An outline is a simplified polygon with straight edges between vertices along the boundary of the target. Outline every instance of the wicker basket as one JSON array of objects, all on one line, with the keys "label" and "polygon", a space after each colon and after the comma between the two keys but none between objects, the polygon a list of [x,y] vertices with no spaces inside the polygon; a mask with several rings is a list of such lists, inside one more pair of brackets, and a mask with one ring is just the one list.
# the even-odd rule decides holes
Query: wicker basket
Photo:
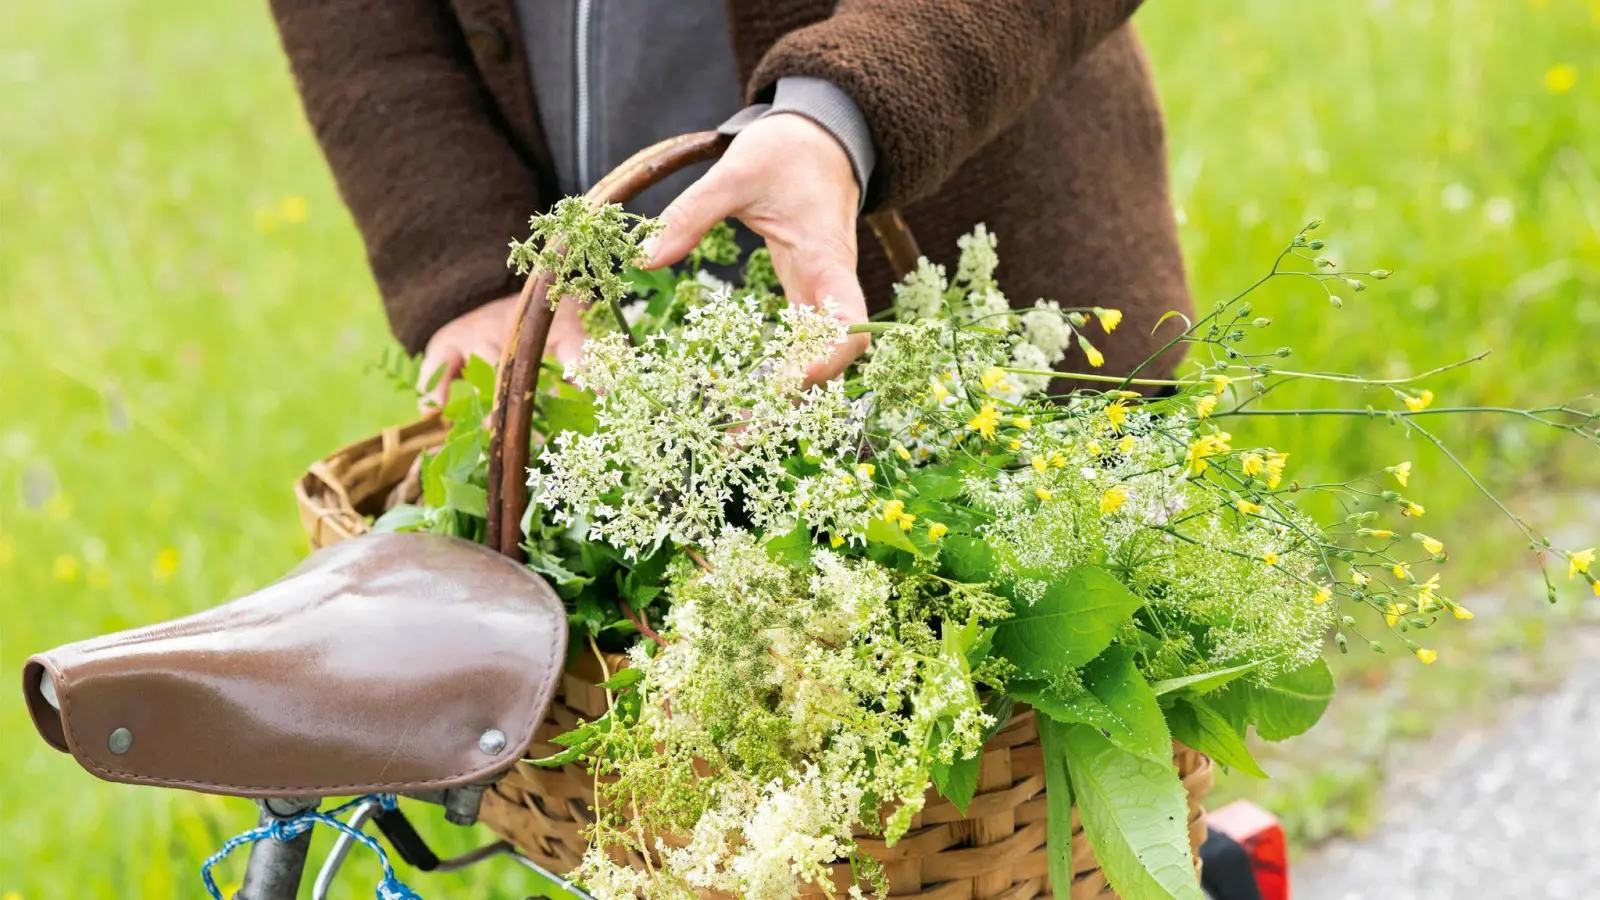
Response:
[{"label": "wicker basket", "polygon": [[[965,816],[933,792],[906,836],[890,848],[873,836],[860,836],[860,847],[884,865],[893,897],[923,900],[1024,900],[1049,894],[1043,759],[1033,711],[1022,706],[984,748],[977,792]],[[366,532],[370,516],[418,497],[417,467],[421,453],[442,443],[447,427],[433,416],[348,446],[311,466],[295,486],[302,520],[315,548]],[[549,323],[548,278],[536,276],[525,283],[505,357],[500,362],[490,455],[488,543],[508,556],[521,560],[519,524],[528,503],[522,481],[528,464],[530,409]],[[481,820],[534,860],[560,873],[573,869],[582,857],[594,796],[591,776],[576,765],[552,770],[519,763],[485,797]],[[591,202],[623,202],[680,168],[720,155],[728,140],[711,132],[671,139],[639,153],[601,181],[588,195]],[[527,756],[545,756],[557,751],[548,739],[606,711],[597,663],[584,656],[567,673]],[[1198,752],[1174,743],[1174,759],[1187,794],[1191,849],[1197,854],[1206,832],[1201,801],[1212,785],[1212,761]],[[1072,900],[1115,900],[1074,814],[1072,833]],[[914,267],[919,252],[899,216],[891,212],[868,217],[895,270],[902,274]],[[849,886],[848,868],[836,869],[837,888]]]}]

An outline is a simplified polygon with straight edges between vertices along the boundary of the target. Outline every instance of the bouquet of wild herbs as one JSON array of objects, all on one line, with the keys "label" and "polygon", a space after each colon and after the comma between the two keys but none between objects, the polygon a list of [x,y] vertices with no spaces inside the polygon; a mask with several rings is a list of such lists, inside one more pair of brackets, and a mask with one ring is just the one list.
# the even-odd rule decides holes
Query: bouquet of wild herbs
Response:
[{"label": "bouquet of wild herbs", "polygon": [[[1471,618],[1428,569],[1446,558],[1442,544],[1417,529],[1425,507],[1406,493],[1413,472],[1403,461],[1360,482],[1297,485],[1286,448],[1242,446],[1219,424],[1288,379],[1329,378],[1393,393],[1391,419],[1434,441],[1414,420],[1433,400],[1416,378],[1385,381],[1282,370],[1237,347],[1262,326],[1242,294],[1186,328],[1193,373],[1172,382],[1074,373],[1107,389],[1051,394],[1069,350],[1098,367],[1095,337],[1119,326],[1117,310],[1063,308],[1050,301],[1015,310],[996,283],[996,239],[980,228],[964,239],[954,275],[926,261],[896,289],[892,317],[852,329],[873,334],[873,350],[841,380],[810,386],[803,372],[849,332],[827,310],[787,306],[759,252],[736,288],[702,273],[702,262],[732,263],[738,254],[727,232],[715,232],[677,275],[625,270],[654,224],[570,199],[534,222],[534,238],[513,246],[512,263],[557,273],[551,297],[591,304],[583,365],[540,399],[525,532],[529,563],[567,599],[575,649],[627,665],[607,672],[608,713],[557,739],[565,751],[539,764],[581,763],[593,772],[598,799],[579,880],[596,897],[696,897],[702,889],[762,900],[793,897],[804,882],[831,893],[831,867],[847,863],[866,886],[883,881],[853,835],[874,832],[890,845],[906,833],[930,786],[963,810],[976,792],[979,750],[1022,702],[1036,710],[1046,761],[1052,882],[1066,896],[1072,805],[1114,889],[1127,898],[1201,896],[1190,857],[1184,792],[1171,759],[1174,738],[1232,768],[1261,774],[1244,740],[1249,727],[1270,741],[1299,735],[1320,718],[1334,686],[1321,652],[1330,633],[1342,650],[1357,624],[1345,606],[1373,606],[1422,663],[1435,658],[1417,637],[1441,617]],[[475,360],[447,414],[454,431],[424,467],[424,505],[393,510],[377,526],[482,537],[490,368]],[[1330,288],[1364,289],[1361,279],[1323,267],[1311,223],[1276,261]],[[1556,408],[1516,411],[1595,441],[1596,414]],[[1351,514],[1319,523],[1295,504],[1296,493],[1336,493]],[[1592,551],[1564,552],[1534,540],[1593,586]],[[619,849],[636,853],[644,868],[619,866]],[[1175,388],[1156,400],[1133,389]]]}]

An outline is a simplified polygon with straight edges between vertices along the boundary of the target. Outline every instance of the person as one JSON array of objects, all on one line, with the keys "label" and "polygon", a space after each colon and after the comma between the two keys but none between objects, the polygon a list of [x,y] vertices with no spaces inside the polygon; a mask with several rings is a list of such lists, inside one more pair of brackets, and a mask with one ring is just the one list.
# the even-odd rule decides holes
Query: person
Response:
[{"label": "person", "polygon": [[[949,266],[959,237],[981,222],[1001,240],[1001,287],[1019,305],[1041,297],[1123,311],[1120,332],[1098,341],[1108,372],[1129,372],[1183,327],[1164,312],[1191,310],[1168,192],[1163,125],[1145,57],[1129,20],[1137,0],[470,0],[271,0],[274,17],[310,123],[363,237],[394,335],[409,352],[423,352],[423,378],[436,384],[434,402],[471,355],[498,360],[521,285],[505,264],[507,241],[526,232],[527,218],[565,195],[580,193],[638,149],[675,134],[718,127],[736,135],[720,161],[676,177],[638,198],[634,211],[664,216],[665,230],[648,249],[653,267],[681,260],[713,223],[732,217],[765,241],[789,302],[815,304],[831,297],[842,320],[861,321],[892,298],[888,262],[863,229],[862,212],[899,208],[928,258]],[[548,352],[570,365],[581,351],[583,333],[573,304],[564,304],[552,328]],[[865,334],[836,352],[821,374],[837,373],[865,348]],[[1140,375],[1163,378],[1177,362],[1171,353]],[[1081,372],[1086,364],[1076,347],[1062,365]]]}]

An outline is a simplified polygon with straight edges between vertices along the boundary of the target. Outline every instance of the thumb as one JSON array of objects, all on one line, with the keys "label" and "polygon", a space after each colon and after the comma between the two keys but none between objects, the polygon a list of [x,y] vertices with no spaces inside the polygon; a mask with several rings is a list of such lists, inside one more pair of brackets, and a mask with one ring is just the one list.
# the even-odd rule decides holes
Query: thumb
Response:
[{"label": "thumb", "polygon": [[642,246],[649,259],[644,268],[655,269],[678,262],[692,250],[708,230],[732,213],[733,199],[727,188],[727,178],[714,166],[708,173],[695,182],[674,200],[661,215],[666,228]]},{"label": "thumb", "polygon": [[417,386],[419,411],[426,414],[441,409],[447,401],[451,382],[458,377],[465,363],[462,351],[454,345],[446,345],[438,348],[429,347],[425,351],[420,368],[420,374]]}]

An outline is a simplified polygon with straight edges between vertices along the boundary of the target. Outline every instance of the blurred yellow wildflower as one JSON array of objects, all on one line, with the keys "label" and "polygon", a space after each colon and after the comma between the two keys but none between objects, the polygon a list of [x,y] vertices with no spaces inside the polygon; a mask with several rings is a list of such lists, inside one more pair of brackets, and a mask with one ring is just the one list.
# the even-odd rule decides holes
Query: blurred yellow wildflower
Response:
[{"label": "blurred yellow wildflower", "polygon": [[1577,84],[1577,71],[1572,64],[1560,63],[1547,70],[1544,76],[1544,85],[1547,91],[1553,94],[1559,95],[1567,93]]},{"label": "blurred yellow wildflower", "polygon": [[986,439],[993,439],[999,422],[998,410],[993,404],[985,403],[977,414],[966,424],[969,429],[979,434]]},{"label": "blurred yellow wildflower", "polygon": [[1252,477],[1261,472],[1264,466],[1264,461],[1262,457],[1254,453],[1246,453],[1241,456],[1242,470],[1244,475]]},{"label": "blurred yellow wildflower", "polygon": [[1241,499],[1236,502],[1237,509],[1242,513],[1247,514],[1259,514],[1263,512],[1263,507],[1247,500]]},{"label": "blurred yellow wildflower", "polygon": [[909,461],[912,457],[910,451],[900,443],[896,442],[894,445],[894,451],[899,458],[904,461]]},{"label": "blurred yellow wildflower", "polygon": [[1017,416],[1012,419],[1012,424],[1017,428],[1023,430],[1028,430],[1032,427],[1031,417],[1027,416]]},{"label": "blurred yellow wildflower", "polygon": [[1420,661],[1425,664],[1432,664],[1437,658],[1437,651],[1426,648],[1418,648],[1414,653]]},{"label": "blurred yellow wildflower", "polygon": [[1118,450],[1123,454],[1130,454],[1135,448],[1136,444],[1136,440],[1133,435],[1129,434],[1123,436],[1118,443]]},{"label": "blurred yellow wildflower", "polygon": [[1111,425],[1113,432],[1120,433],[1123,425],[1126,420],[1126,405],[1123,400],[1119,399],[1107,405],[1105,409],[1105,414]]},{"label": "blurred yellow wildflower", "polygon": [[1080,338],[1080,345],[1090,365],[1097,368],[1104,365],[1104,356],[1100,351],[1087,341]]},{"label": "blurred yellow wildflower", "polygon": [[1128,498],[1128,489],[1122,485],[1115,485],[1104,492],[1100,501],[1100,509],[1102,514],[1107,515],[1114,514],[1124,505]]},{"label": "blurred yellow wildflower", "polygon": [[1043,455],[1036,455],[1032,457],[1031,464],[1034,470],[1041,473],[1047,471],[1048,465],[1048,461]]},{"label": "blurred yellow wildflower", "polygon": [[1053,466],[1057,468],[1065,468],[1068,462],[1067,457],[1059,451],[1052,454],[1050,461]]},{"label": "blurred yellow wildflower", "polygon": [[1223,393],[1232,383],[1232,379],[1225,375],[1218,375],[1213,378],[1214,388],[1214,394],[1219,395]]},{"label": "blurred yellow wildflower", "polygon": [[1403,396],[1403,402],[1408,409],[1413,412],[1420,412],[1426,409],[1431,405],[1434,398],[1434,393],[1430,390],[1425,390],[1417,395],[1407,395]]},{"label": "blurred yellow wildflower", "polygon": [[1396,578],[1408,581],[1411,581],[1411,574],[1407,568],[1401,564],[1397,563],[1392,566],[1392,572]]},{"label": "blurred yellow wildflower", "polygon": [[1324,585],[1319,587],[1313,596],[1313,601],[1318,605],[1326,604],[1332,597],[1332,590],[1328,586]]},{"label": "blurred yellow wildflower", "polygon": [[1105,309],[1096,307],[1093,311],[1106,333],[1112,333],[1124,318],[1121,310],[1111,309]]},{"label": "blurred yellow wildflower", "polygon": [[1592,564],[1596,558],[1596,551],[1593,547],[1584,550],[1573,552],[1569,557],[1569,578],[1574,578],[1581,573],[1588,573]]},{"label": "blurred yellow wildflower", "polygon": [[165,581],[171,578],[176,572],[179,566],[180,558],[179,552],[176,548],[168,546],[162,549],[155,558],[152,564],[152,576],[159,581]]},{"label": "blurred yellow wildflower", "polygon": [[1440,541],[1427,535],[1419,533],[1414,533],[1413,538],[1419,541],[1427,552],[1431,555],[1438,556],[1445,552],[1445,547]]},{"label": "blurred yellow wildflower", "polygon": [[903,531],[910,531],[917,516],[904,512],[904,501],[895,499],[885,503],[880,516],[890,525],[898,525]]},{"label": "blurred yellow wildflower", "polygon": [[1053,492],[1041,487],[1035,490],[1036,497],[1041,501],[1050,501],[1053,497]]},{"label": "blurred yellow wildflower", "polygon": [[294,195],[283,198],[280,202],[278,212],[284,222],[291,224],[297,224],[306,220],[308,213],[308,200],[302,196]]},{"label": "blurred yellow wildflower", "polygon": [[980,383],[985,391],[989,391],[993,389],[1004,380],[1005,372],[1001,369],[997,367],[991,367],[980,376]]},{"label": "blurred yellow wildflower", "polygon": [[63,554],[56,557],[53,564],[53,576],[57,581],[66,582],[73,582],[78,579],[81,567],[78,558],[69,554]]},{"label": "blurred yellow wildflower", "polygon": [[1269,488],[1277,488],[1281,482],[1288,458],[1288,454],[1284,452],[1270,452],[1267,457],[1265,465],[1268,476],[1267,481]]},{"label": "blurred yellow wildflower", "polygon": [[1013,438],[1008,443],[1008,448],[1013,451],[1020,451],[1024,443],[1019,439]]},{"label": "blurred yellow wildflower", "polygon": [[1414,502],[1408,502],[1402,510],[1402,515],[1419,518],[1425,515],[1425,508]]},{"label": "blurred yellow wildflower", "polygon": [[1270,566],[1276,566],[1280,559],[1279,555],[1274,552],[1268,551],[1262,555],[1262,558],[1265,563]]},{"label": "blurred yellow wildflower", "polygon": [[1391,627],[1395,626],[1400,616],[1410,609],[1409,604],[1405,602],[1395,602],[1391,601],[1388,606],[1385,612],[1385,621]]},{"label": "blurred yellow wildflower", "polygon": [[1411,475],[1412,465],[1410,461],[1406,461],[1389,468],[1388,470],[1402,487],[1407,486]]},{"label": "blurred yellow wildflower", "polygon": [[1455,618],[1462,620],[1470,620],[1475,618],[1474,614],[1464,607],[1458,605],[1452,604],[1450,608]]},{"label": "blurred yellow wildflower", "polygon": [[949,531],[948,526],[942,523],[936,522],[930,522],[928,526],[928,537],[930,541],[936,542],[942,539]]},{"label": "blurred yellow wildflower", "polygon": [[1218,398],[1214,395],[1207,395],[1198,399],[1195,406],[1195,410],[1197,418],[1204,419],[1211,415],[1214,411],[1218,404]]},{"label": "blurred yellow wildflower", "polygon": [[1228,453],[1231,449],[1229,442],[1232,436],[1226,432],[1217,432],[1201,436],[1188,449],[1185,460],[1196,474],[1204,473],[1209,465],[1208,458]]},{"label": "blurred yellow wildflower", "polygon": [[0,535],[0,568],[9,565],[13,560],[15,556],[15,546],[13,541],[9,535]]},{"label": "blurred yellow wildflower", "polygon": [[842,546],[845,542],[845,538],[841,535],[837,534],[830,535],[830,546],[836,549]]}]

